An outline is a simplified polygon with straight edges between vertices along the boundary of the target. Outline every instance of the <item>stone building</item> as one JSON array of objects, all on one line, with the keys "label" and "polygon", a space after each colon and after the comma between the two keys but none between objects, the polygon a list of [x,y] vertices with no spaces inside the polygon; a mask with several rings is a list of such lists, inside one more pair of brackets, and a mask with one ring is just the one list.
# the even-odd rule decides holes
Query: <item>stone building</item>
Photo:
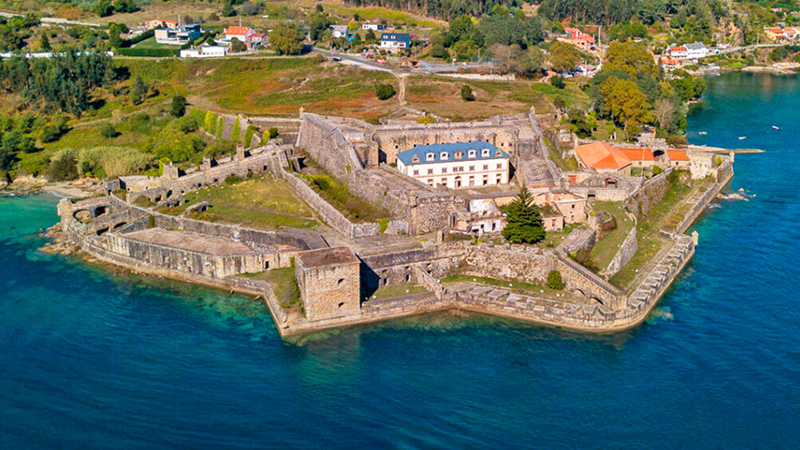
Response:
[{"label": "stone building", "polygon": [[295,261],[295,275],[303,302],[306,318],[310,320],[321,320],[357,314],[360,312],[360,261],[348,247],[337,247],[312,250],[299,253]]},{"label": "stone building", "polygon": [[457,143],[425,145],[418,145],[411,149],[397,154],[397,167],[400,172],[410,177],[417,179],[430,186],[443,186],[453,189],[467,187],[507,184],[509,180],[509,167],[510,155],[497,147],[485,141],[474,141]]}]

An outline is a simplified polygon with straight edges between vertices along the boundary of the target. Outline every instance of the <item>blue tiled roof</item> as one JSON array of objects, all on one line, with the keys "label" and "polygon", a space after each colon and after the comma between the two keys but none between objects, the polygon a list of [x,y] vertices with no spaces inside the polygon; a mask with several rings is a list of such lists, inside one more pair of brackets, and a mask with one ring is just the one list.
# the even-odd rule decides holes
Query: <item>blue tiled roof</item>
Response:
[{"label": "blue tiled roof", "polygon": [[[397,158],[406,165],[416,164],[435,163],[446,161],[455,161],[480,160],[498,158],[497,151],[501,153],[500,157],[507,158],[511,156],[497,147],[485,141],[473,141],[468,142],[422,145],[418,145],[410,149],[397,154]],[[490,156],[482,156],[482,149],[490,149]],[[476,150],[476,156],[472,158],[468,158],[469,150]],[[462,158],[456,158],[455,155],[458,151],[462,152]],[[426,155],[433,152],[433,159],[428,160]],[[447,155],[447,159],[441,159],[441,155],[445,151]],[[413,162],[414,156],[418,157],[419,161]]]},{"label": "blue tiled roof", "polygon": [[381,41],[391,41],[406,42],[410,42],[411,40],[410,34],[406,33],[383,33],[381,37]]}]

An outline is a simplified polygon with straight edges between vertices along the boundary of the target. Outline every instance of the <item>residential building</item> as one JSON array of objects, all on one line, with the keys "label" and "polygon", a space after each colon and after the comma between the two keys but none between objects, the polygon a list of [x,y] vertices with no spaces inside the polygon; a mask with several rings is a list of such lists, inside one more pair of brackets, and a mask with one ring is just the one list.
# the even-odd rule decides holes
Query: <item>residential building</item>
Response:
[{"label": "residential building", "polygon": [[618,172],[625,175],[630,175],[632,167],[653,167],[655,164],[655,157],[651,149],[639,148],[616,148],[604,142],[594,142],[577,146],[574,151],[581,163],[588,169],[594,170],[599,173]]},{"label": "residential building", "polygon": [[169,45],[183,45],[201,37],[202,36],[201,29],[199,24],[192,24],[190,25],[181,25],[175,28],[164,28],[155,30],[155,38],[157,43]]},{"label": "residential building", "polygon": [[662,59],[661,62],[661,67],[666,70],[673,70],[681,67],[681,62],[677,59]]},{"label": "residential building", "polygon": [[380,40],[380,48],[394,52],[397,51],[402,51],[411,47],[411,36],[407,33],[383,33]]},{"label": "residential building", "polygon": [[669,47],[665,50],[665,54],[669,56],[673,59],[683,59],[688,57],[688,49],[684,46],[675,46],[673,47]]},{"label": "residential building", "polygon": [[687,50],[687,54],[686,58],[691,59],[700,59],[705,57],[709,55],[709,50],[703,43],[697,42],[689,44],[685,44],[684,46]]},{"label": "residential building", "polygon": [[225,45],[230,45],[233,39],[236,39],[243,43],[249,49],[255,49],[262,45],[265,37],[265,33],[258,33],[252,28],[245,26],[230,26],[225,31],[225,38],[218,41]]},{"label": "residential building", "polygon": [[145,22],[145,28],[153,30],[161,28],[166,28],[173,29],[177,28],[180,24],[176,21],[165,20],[161,19],[155,19]]},{"label": "residential building", "polygon": [[337,39],[342,38],[350,38],[350,33],[348,25],[331,25],[330,28],[332,37]]},{"label": "residential building", "polygon": [[386,29],[386,25],[380,24],[376,24],[366,23],[361,25],[363,30],[382,31]]},{"label": "residential building", "polygon": [[565,30],[568,40],[583,50],[587,50],[594,46],[595,42],[594,37],[587,33],[583,33],[580,29],[567,27]]},{"label": "residential building", "polygon": [[464,187],[472,187],[505,184],[509,183],[509,169],[510,155],[497,147],[485,141],[471,141],[471,142],[419,145],[397,154],[397,168],[401,173],[418,180],[431,186],[443,186],[453,189]]},{"label": "residential building", "polygon": [[456,212],[451,230],[454,232],[476,234],[497,233],[502,231],[506,224],[506,221],[496,204],[491,200],[476,199],[478,200],[470,200],[467,206],[467,211],[462,211]]},{"label": "residential building", "polygon": [[180,50],[180,57],[185,58],[201,58],[224,57],[227,53],[227,47],[219,46],[211,46],[206,45],[196,48],[186,49]]}]

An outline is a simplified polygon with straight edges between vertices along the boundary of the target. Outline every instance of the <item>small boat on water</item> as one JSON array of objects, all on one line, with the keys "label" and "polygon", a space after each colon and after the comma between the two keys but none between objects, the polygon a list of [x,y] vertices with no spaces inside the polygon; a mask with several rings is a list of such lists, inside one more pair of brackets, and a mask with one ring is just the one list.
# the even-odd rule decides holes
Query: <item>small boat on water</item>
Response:
[{"label": "small boat on water", "polygon": [[737,138],[740,140],[745,140],[746,138],[746,136],[741,136]]},{"label": "small boat on water", "polygon": [[707,132],[703,131],[701,131],[700,130],[699,135],[707,135]]},{"label": "small boat on water", "polygon": [[772,128],[775,130],[779,130],[781,129],[777,126],[773,125]]}]

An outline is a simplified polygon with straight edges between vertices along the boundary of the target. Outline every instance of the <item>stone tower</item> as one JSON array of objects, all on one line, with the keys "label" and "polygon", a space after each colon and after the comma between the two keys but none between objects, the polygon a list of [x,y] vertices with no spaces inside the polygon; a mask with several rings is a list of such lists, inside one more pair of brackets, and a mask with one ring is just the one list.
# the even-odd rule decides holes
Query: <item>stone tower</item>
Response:
[{"label": "stone tower", "polygon": [[360,261],[348,247],[337,247],[306,251],[298,254],[295,263],[295,274],[303,302],[307,320],[321,320],[357,314],[360,312]]}]

